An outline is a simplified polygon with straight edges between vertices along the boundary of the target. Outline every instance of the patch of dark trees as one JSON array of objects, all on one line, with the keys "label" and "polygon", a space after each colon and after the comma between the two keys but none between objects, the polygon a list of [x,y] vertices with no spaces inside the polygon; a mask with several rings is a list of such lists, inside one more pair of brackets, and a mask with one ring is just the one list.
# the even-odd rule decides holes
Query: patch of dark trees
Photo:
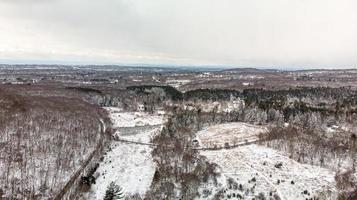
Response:
[{"label": "patch of dark trees", "polygon": [[75,90],[86,93],[93,93],[102,94],[102,91],[92,88],[82,87],[66,87],[66,89]]},{"label": "patch of dark trees", "polygon": [[174,88],[170,86],[166,86],[150,85],[142,85],[138,86],[130,86],[126,88],[127,90],[131,91],[135,91],[136,94],[142,95],[147,94],[152,94],[148,91],[154,88],[158,88],[162,89],[169,98],[174,101],[182,100],[183,99],[183,95],[181,92]]},{"label": "patch of dark trees", "polygon": [[212,101],[229,100],[233,97],[242,97],[242,93],[236,90],[222,89],[196,89],[198,90],[193,90],[185,92],[184,95],[184,99],[187,100],[195,100]]},{"label": "patch of dark trees", "polygon": [[[242,91],[226,89],[201,89],[191,90],[183,93],[171,86],[149,85],[142,85],[138,86],[130,86],[126,88],[127,90],[134,91],[138,94],[149,94],[148,90],[155,88],[162,88],[168,96],[174,101],[181,100],[194,100],[211,101],[230,100],[231,97],[238,97],[243,98],[248,106],[254,103],[259,103],[262,109],[279,108],[285,103],[288,97],[295,97],[299,99],[306,98],[317,98],[334,99],[341,103],[339,106],[357,105],[357,91],[344,87],[339,88],[321,87],[311,88],[313,87],[303,87],[284,90],[280,90],[248,89]],[[320,106],[325,106],[322,102]],[[83,89],[87,91],[87,88]]]},{"label": "patch of dark trees", "polygon": [[81,177],[81,184],[83,184],[89,187],[93,184],[97,183],[95,182],[96,178],[95,178],[94,174],[98,168],[99,167],[99,163],[96,163],[88,172],[87,174]]}]

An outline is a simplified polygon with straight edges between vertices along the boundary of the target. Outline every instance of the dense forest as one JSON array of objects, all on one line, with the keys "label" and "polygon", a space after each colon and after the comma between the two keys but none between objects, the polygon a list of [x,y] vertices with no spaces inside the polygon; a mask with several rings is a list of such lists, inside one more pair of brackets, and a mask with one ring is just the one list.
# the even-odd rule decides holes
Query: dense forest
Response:
[{"label": "dense forest", "polygon": [[53,198],[60,193],[63,187],[72,176],[81,166],[93,152],[102,150],[103,144],[107,139],[103,131],[108,121],[105,111],[88,103],[76,98],[49,96],[26,96],[1,89],[0,94],[0,166],[0,196],[9,199],[42,199]]}]

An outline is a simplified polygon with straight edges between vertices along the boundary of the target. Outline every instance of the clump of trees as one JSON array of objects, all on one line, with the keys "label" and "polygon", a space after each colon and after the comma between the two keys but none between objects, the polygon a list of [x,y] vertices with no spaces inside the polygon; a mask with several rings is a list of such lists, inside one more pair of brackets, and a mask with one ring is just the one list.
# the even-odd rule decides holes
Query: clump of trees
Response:
[{"label": "clump of trees", "polygon": [[165,127],[160,134],[153,138],[153,142],[158,146],[152,151],[152,155],[156,164],[156,170],[150,190],[146,195],[148,199],[173,199],[177,198],[184,199],[194,199],[198,194],[198,189],[201,185],[206,183],[210,180],[215,180],[218,174],[216,171],[216,165],[207,162],[205,158],[199,155],[192,145],[192,141],[194,137],[194,132],[192,131],[196,126],[195,124],[197,115],[195,115],[190,111],[177,108],[173,117],[169,119]]},{"label": "clump of trees", "polygon": [[181,92],[170,86],[151,85],[142,85],[138,86],[130,86],[126,88],[126,89],[130,91],[134,91],[136,94],[143,95],[143,94],[147,95],[152,93],[153,89],[161,89],[165,94],[166,98],[175,101],[182,100],[183,98],[183,96]]},{"label": "clump of trees", "polygon": [[193,90],[185,92],[184,95],[184,99],[187,100],[194,100],[213,101],[220,101],[229,100],[233,97],[242,97],[241,92],[237,91],[238,90],[219,89],[196,89],[198,90]]},{"label": "clump of trees", "polygon": [[75,90],[82,92],[89,93],[95,93],[102,94],[102,91],[94,88],[84,87],[66,87],[66,89]]},{"label": "clump of trees", "polygon": [[99,166],[99,163],[95,163],[97,164],[94,164],[94,166],[90,168],[85,176],[81,176],[81,180],[80,182],[82,186],[84,185],[88,189],[89,189],[91,185],[96,183],[96,177],[94,175]]}]

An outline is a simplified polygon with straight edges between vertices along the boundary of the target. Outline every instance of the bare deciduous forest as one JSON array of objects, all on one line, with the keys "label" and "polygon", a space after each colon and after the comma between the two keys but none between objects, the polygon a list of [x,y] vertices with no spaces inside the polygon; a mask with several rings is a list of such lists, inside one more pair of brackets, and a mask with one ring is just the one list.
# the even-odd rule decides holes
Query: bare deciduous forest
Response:
[{"label": "bare deciduous forest", "polygon": [[104,111],[79,99],[67,97],[55,96],[27,96],[7,91],[1,90],[0,101],[0,127],[1,131],[0,138],[0,186],[0,195],[6,198],[13,199],[43,199],[52,198],[59,192],[75,171],[95,148],[97,144],[103,142],[103,138],[104,121],[107,117]]}]

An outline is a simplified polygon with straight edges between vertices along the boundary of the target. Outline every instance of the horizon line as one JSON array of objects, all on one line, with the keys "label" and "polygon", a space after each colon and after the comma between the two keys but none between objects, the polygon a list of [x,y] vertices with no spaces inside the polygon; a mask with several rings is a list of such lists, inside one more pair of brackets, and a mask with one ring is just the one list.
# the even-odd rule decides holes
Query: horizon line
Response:
[{"label": "horizon line", "polygon": [[306,70],[310,71],[317,70],[357,70],[357,66],[351,67],[338,67],[334,68],[328,67],[320,67],[298,66],[241,66],[218,64],[169,64],[161,63],[157,64],[149,63],[113,63],[107,62],[107,63],[74,61],[45,61],[41,60],[27,61],[19,61],[3,59],[0,59],[0,65],[6,65],[27,66],[31,66],[35,65],[42,66],[83,66],[81,67],[88,66],[107,66],[126,67],[141,68],[139,67],[146,68],[179,68],[186,69],[190,68],[213,69],[222,69],[226,70],[239,69],[249,69],[268,70],[291,71],[302,71]]}]

